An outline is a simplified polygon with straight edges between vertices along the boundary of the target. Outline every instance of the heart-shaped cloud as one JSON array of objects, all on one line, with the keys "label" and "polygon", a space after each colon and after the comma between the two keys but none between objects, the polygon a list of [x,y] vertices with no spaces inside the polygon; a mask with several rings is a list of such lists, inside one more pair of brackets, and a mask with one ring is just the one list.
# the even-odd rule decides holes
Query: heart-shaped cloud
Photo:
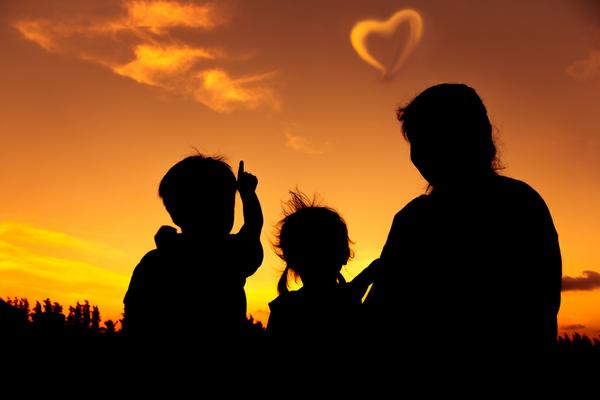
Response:
[{"label": "heart-shaped cloud", "polygon": [[[352,46],[360,57],[366,62],[381,72],[384,78],[391,78],[400,68],[413,51],[420,40],[423,33],[423,21],[421,16],[417,11],[410,9],[404,9],[394,13],[387,21],[382,21],[370,19],[357,22],[352,28],[350,36]],[[370,53],[367,46],[367,38],[372,34],[376,34],[389,39],[394,35],[400,25],[406,21],[409,26],[409,37],[402,50],[397,52],[396,56],[388,67],[385,66]]]}]

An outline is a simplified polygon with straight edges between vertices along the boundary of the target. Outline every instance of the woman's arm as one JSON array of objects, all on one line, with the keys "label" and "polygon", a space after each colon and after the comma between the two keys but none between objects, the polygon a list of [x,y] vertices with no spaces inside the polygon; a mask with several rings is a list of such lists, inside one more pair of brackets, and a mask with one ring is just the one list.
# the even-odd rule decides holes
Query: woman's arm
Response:
[{"label": "woman's arm", "polygon": [[374,281],[376,279],[382,268],[382,263],[383,263],[381,259],[375,259],[374,261],[356,276],[353,280],[348,283],[353,298],[362,299],[366,293],[369,287]]}]

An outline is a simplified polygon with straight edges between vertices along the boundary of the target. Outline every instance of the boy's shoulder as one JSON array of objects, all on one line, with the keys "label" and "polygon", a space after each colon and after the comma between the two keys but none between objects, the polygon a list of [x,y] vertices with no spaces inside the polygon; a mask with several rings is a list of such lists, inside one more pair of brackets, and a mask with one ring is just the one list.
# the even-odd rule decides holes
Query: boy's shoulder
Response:
[{"label": "boy's shoulder", "polygon": [[168,245],[163,245],[147,252],[141,259],[135,268],[133,274],[138,276],[146,276],[158,274],[163,274],[166,266],[172,266],[182,262],[188,256],[184,251],[183,253],[179,243],[173,243]]},{"label": "boy's shoulder", "polygon": [[146,275],[151,273],[159,267],[163,263],[164,257],[164,252],[158,249],[154,249],[149,251],[144,255],[135,268],[134,275]]}]

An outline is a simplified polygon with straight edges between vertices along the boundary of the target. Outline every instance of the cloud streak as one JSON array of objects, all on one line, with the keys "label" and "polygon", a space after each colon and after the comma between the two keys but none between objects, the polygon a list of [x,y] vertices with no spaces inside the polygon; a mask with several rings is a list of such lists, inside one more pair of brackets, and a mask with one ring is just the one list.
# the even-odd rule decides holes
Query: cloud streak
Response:
[{"label": "cloud streak", "polygon": [[187,73],[198,60],[212,60],[216,58],[215,54],[209,50],[178,45],[172,46],[160,46],[144,44],[138,45],[135,49],[135,59],[124,65],[112,67],[113,71],[120,75],[128,77],[140,83],[169,89],[175,85],[170,84],[172,78]]},{"label": "cloud streak", "polygon": [[325,153],[326,149],[326,145],[316,145],[310,142],[308,138],[305,137],[294,132],[293,128],[286,128],[284,133],[286,142],[285,141],[285,146],[295,151],[309,155],[320,155]]},{"label": "cloud streak", "polygon": [[231,78],[225,70],[216,68],[214,69],[200,71],[196,76],[198,80],[197,88],[194,92],[194,96],[197,101],[216,111],[223,112],[229,112],[239,108],[244,108],[252,110],[256,109],[264,105],[276,110],[280,108],[280,102],[275,91],[264,84],[275,74],[273,73],[244,77],[236,79]]},{"label": "cloud streak", "polygon": [[600,51],[591,51],[589,55],[585,58],[576,61],[572,64],[567,67],[566,71],[568,75],[574,78],[581,80],[588,80],[595,79],[600,77]]},{"label": "cloud streak", "polygon": [[570,324],[572,325],[567,325],[559,327],[563,330],[574,330],[574,331],[578,330],[582,330],[586,329],[586,326],[581,324]]},{"label": "cloud streak", "polygon": [[125,3],[126,14],[126,18],[121,21],[124,27],[132,26],[136,28],[145,28],[156,34],[162,33],[171,28],[180,27],[211,29],[215,28],[220,22],[218,13],[214,5],[210,3],[199,5],[181,3],[169,1],[130,1]]},{"label": "cloud streak", "polygon": [[18,20],[13,25],[26,38],[49,52],[72,56],[104,66],[116,74],[129,78],[141,84],[154,87],[192,99],[217,112],[229,112],[239,109],[253,110],[262,107],[278,110],[280,101],[271,84],[272,73],[233,77],[218,63],[233,59],[221,49],[201,46],[173,37],[171,33],[176,29],[190,29],[208,32],[213,31],[228,22],[214,3],[198,4],[182,3],[174,1],[146,1],[130,0],[123,2],[120,14],[110,18],[95,18],[88,16],[73,18],[70,22],[44,19]]},{"label": "cloud streak", "polygon": [[593,271],[584,271],[583,276],[579,277],[571,277],[567,276],[563,277],[562,284],[562,291],[589,291],[594,290],[600,288],[600,273]]},{"label": "cloud streak", "polygon": [[586,57],[580,59],[575,61],[566,68],[566,74],[571,77],[579,80],[586,81],[600,78],[600,27],[591,27],[591,34],[593,43],[589,52]]}]

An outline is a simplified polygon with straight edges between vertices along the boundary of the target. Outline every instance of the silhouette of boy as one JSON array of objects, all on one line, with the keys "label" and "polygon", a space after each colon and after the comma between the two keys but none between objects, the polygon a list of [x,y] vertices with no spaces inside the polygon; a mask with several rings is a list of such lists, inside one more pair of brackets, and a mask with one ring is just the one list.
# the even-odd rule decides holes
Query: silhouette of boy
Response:
[{"label": "silhouette of boy", "polygon": [[409,143],[412,162],[429,184],[428,193],[417,197],[396,214],[381,256],[382,267],[365,302],[372,319],[370,325],[379,343],[427,351],[455,351],[463,354],[543,351],[553,347],[557,333],[557,315],[560,304],[562,266],[558,237],[549,210],[541,196],[526,183],[497,174],[498,165],[491,124],[485,107],[475,90],[463,84],[441,84],[427,89],[398,111],[404,135]]},{"label": "silhouette of boy", "polygon": [[[313,346],[325,345],[347,340],[357,334],[361,301],[369,285],[369,276],[375,267],[376,262],[360,274],[351,282],[347,284],[340,271],[351,257],[350,241],[346,224],[342,217],[333,209],[318,205],[299,192],[291,192],[291,198],[284,212],[284,218],[280,221],[276,245],[277,253],[286,265],[278,284],[279,296],[269,304],[271,311],[266,330],[267,336],[277,342],[292,342],[300,346],[307,344]],[[302,284],[301,289],[290,291],[288,287],[289,277],[299,278]]]},{"label": "silhouette of boy", "polygon": [[[221,159],[198,154],[186,158],[172,166],[160,183],[159,194],[174,223],[182,229],[178,235],[174,228],[164,227],[155,236],[157,248],[146,254],[134,270],[124,301],[125,308],[124,331],[129,337],[171,340],[177,343],[205,340],[200,346],[212,341],[236,340],[244,336],[247,327],[245,285],[246,278],[252,275],[262,263],[263,251],[260,240],[263,218],[259,201],[255,191],[258,181],[255,176],[244,171],[244,162],[240,162],[237,181],[228,164]],[[237,234],[230,234],[234,221],[235,194],[237,189],[243,202],[244,225]]]}]

